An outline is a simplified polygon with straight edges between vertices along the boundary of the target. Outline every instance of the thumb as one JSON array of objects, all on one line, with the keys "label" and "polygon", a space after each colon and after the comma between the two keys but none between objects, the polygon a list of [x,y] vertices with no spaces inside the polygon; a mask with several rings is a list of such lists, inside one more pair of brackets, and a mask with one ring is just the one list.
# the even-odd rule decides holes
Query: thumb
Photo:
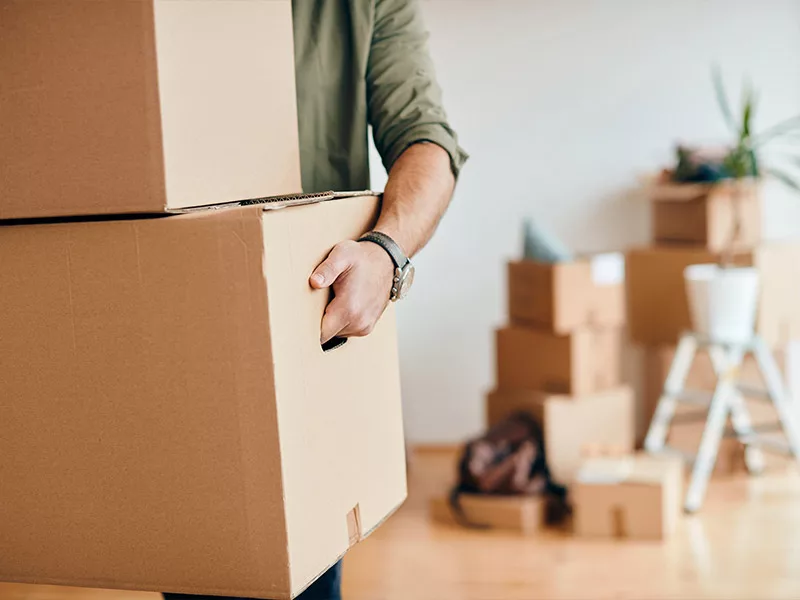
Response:
[{"label": "thumb", "polygon": [[347,253],[343,251],[341,247],[337,245],[333,249],[328,256],[315,270],[310,277],[309,281],[311,286],[317,289],[330,287],[340,275],[350,269],[350,261],[347,256]]}]

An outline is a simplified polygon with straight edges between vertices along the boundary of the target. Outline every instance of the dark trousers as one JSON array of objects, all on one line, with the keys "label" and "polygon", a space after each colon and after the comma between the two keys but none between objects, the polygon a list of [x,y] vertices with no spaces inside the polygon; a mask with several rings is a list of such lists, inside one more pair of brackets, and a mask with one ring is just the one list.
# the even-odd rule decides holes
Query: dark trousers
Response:
[{"label": "dark trousers", "polygon": [[[324,574],[295,600],[341,600],[341,580],[342,564],[340,561]],[[178,594],[172,594],[164,593],[165,600],[244,600],[242,599],[205,596],[201,597],[197,596]]]}]

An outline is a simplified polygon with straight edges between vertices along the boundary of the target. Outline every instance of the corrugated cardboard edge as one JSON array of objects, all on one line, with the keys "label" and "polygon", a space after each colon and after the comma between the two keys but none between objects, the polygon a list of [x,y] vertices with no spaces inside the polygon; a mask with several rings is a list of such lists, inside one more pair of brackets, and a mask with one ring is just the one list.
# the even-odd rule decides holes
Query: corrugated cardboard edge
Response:
[{"label": "corrugated cardboard edge", "polygon": [[357,197],[373,197],[382,198],[383,193],[369,190],[359,191],[330,191],[306,194],[292,194],[228,202],[217,204],[183,208],[165,208],[163,212],[135,212],[61,216],[45,216],[29,218],[3,218],[0,212],[0,225],[4,226],[75,222],[109,221],[165,218],[170,216],[191,215],[200,215],[204,213],[222,210],[228,210],[252,206],[261,206],[263,211],[267,211]]},{"label": "corrugated cardboard edge", "polygon": [[261,205],[264,211],[274,210],[296,206],[306,205],[346,198],[361,197],[381,197],[382,193],[369,190],[362,190],[358,191],[345,191],[341,192],[329,191],[305,194],[301,193],[250,199],[209,205],[176,209],[171,209],[172,214],[180,214],[193,213],[214,210],[220,210],[253,205]]}]

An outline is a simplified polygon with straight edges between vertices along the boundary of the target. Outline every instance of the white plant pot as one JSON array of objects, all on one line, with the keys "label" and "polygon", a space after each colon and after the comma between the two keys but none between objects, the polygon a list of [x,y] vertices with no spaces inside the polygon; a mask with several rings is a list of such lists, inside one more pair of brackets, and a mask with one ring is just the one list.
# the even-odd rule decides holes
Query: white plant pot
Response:
[{"label": "white plant pot", "polygon": [[715,264],[700,264],[687,267],[684,272],[690,312],[695,331],[706,335],[716,341],[731,343],[750,341],[754,333],[759,295],[759,275],[757,269],[750,267],[722,268]]}]

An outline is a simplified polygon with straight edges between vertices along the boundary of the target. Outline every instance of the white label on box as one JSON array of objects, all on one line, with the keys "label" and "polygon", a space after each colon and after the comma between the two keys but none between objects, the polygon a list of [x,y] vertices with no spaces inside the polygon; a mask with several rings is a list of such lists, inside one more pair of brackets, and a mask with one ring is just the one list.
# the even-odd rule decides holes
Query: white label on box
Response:
[{"label": "white label on box", "polygon": [[618,285],[624,283],[625,273],[625,265],[624,254],[620,252],[613,252],[599,254],[592,256],[590,261],[591,267],[591,274],[592,280],[595,285]]}]

